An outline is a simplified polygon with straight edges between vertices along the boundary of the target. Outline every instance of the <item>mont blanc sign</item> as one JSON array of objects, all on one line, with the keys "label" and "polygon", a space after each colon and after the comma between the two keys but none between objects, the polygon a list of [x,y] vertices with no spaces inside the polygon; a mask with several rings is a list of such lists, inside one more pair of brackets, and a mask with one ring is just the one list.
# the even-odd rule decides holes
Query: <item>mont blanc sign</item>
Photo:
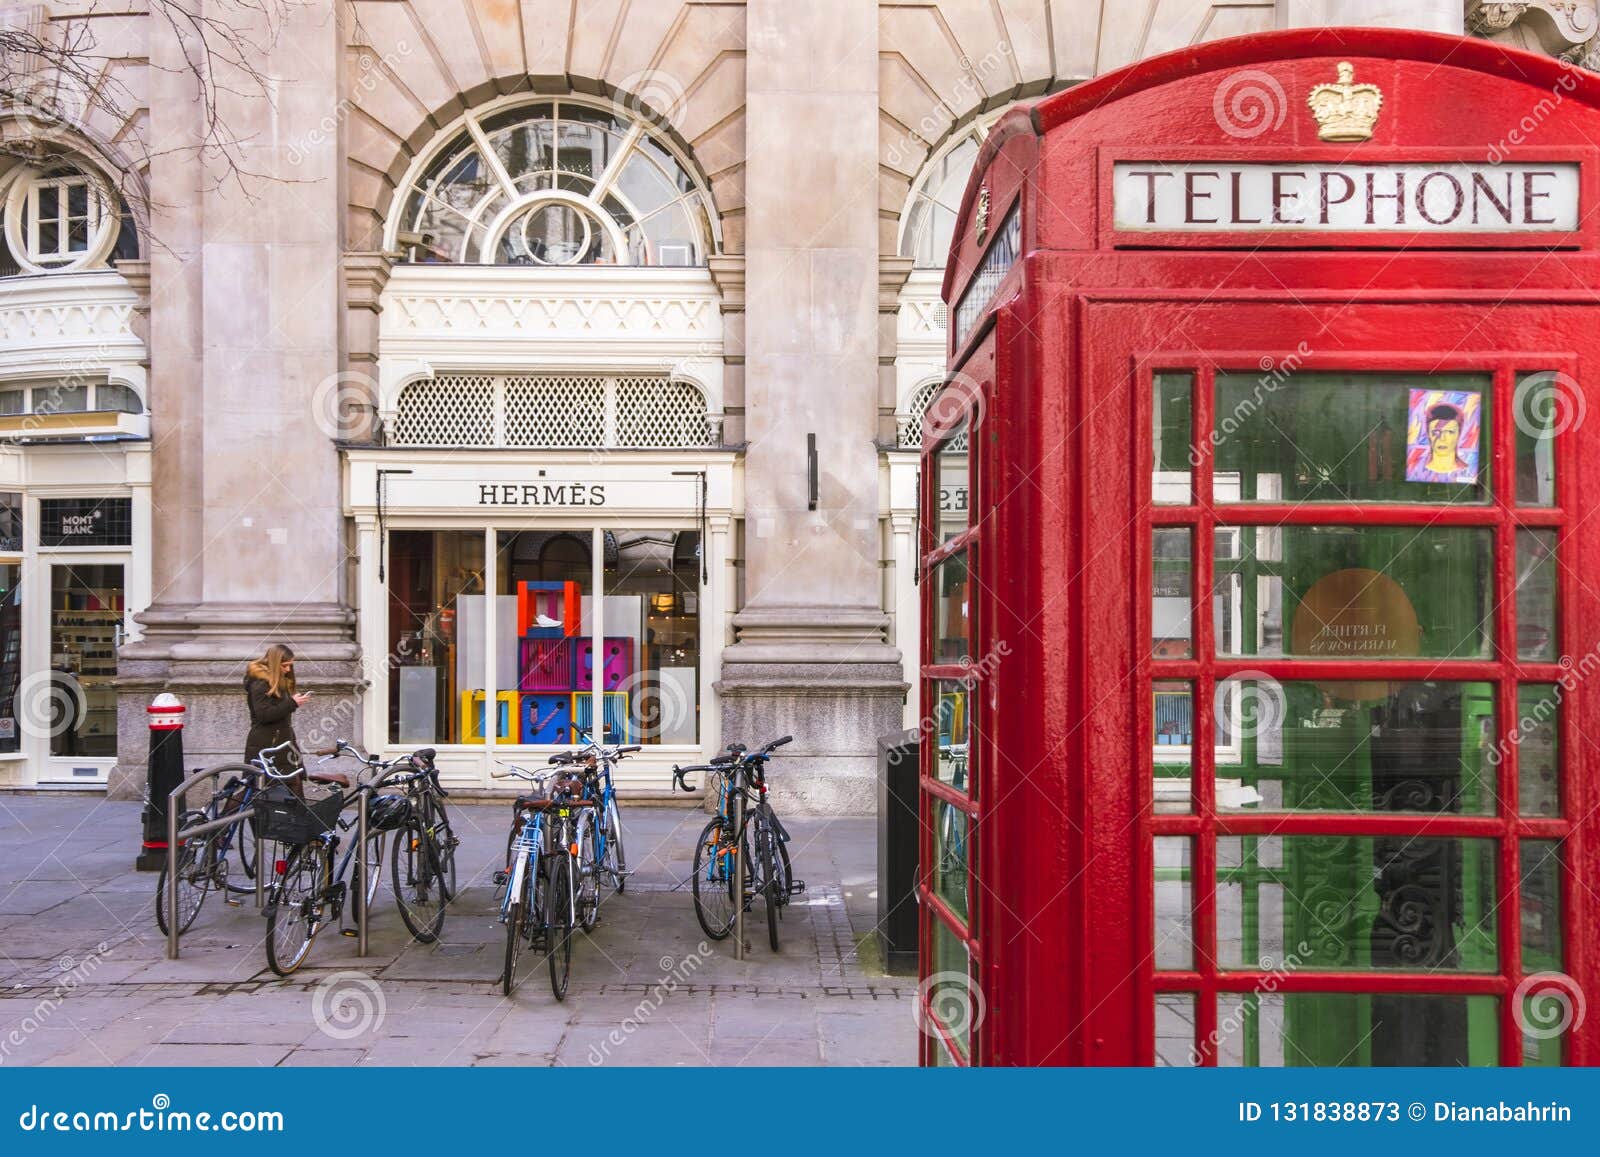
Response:
[{"label": "mont blanc sign", "polygon": [[1113,169],[1113,217],[1118,231],[1219,233],[1262,232],[1552,233],[1576,231],[1579,221],[1579,166],[1575,163],[1408,162],[1398,163],[1243,163],[1183,161],[1179,162],[1117,162]]}]

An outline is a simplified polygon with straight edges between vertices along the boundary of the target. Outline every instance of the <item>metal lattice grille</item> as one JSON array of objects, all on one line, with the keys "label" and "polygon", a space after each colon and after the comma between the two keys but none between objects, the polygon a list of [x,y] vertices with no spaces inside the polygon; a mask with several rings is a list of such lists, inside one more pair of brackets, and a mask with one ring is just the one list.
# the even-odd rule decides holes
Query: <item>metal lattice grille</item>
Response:
[{"label": "metal lattice grille", "polygon": [[711,443],[705,398],[697,388],[687,382],[645,377],[631,377],[616,380],[616,407],[617,429],[616,445],[623,447],[703,447]]},{"label": "metal lattice grille", "polygon": [[923,425],[927,408],[943,383],[942,378],[935,378],[918,387],[912,395],[900,420],[898,432],[898,446],[903,449],[920,449],[922,445]]},{"label": "metal lattice grille", "polygon": [[407,386],[400,396],[394,427],[395,444],[430,446],[500,446],[522,448],[689,448],[715,446],[720,432],[703,394],[696,385],[662,376],[494,376],[450,376]]},{"label": "metal lattice grille", "polygon": [[598,447],[606,444],[607,380],[599,377],[518,377],[504,380],[504,435],[498,444],[517,447]]},{"label": "metal lattice grille", "polygon": [[494,444],[493,411],[495,379],[485,376],[452,376],[412,383],[405,388],[399,400],[395,436],[399,444],[439,446],[488,446]]}]

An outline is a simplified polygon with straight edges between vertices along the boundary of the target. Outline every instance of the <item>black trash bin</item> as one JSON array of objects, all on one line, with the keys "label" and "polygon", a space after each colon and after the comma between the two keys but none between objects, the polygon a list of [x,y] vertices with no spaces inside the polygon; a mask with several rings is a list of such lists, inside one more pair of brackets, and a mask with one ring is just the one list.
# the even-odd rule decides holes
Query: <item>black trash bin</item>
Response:
[{"label": "black trash bin", "polygon": [[918,911],[916,893],[918,865],[918,794],[919,732],[913,729],[881,736],[878,741],[878,891],[877,932],[887,971],[912,976],[917,972],[918,938]]}]

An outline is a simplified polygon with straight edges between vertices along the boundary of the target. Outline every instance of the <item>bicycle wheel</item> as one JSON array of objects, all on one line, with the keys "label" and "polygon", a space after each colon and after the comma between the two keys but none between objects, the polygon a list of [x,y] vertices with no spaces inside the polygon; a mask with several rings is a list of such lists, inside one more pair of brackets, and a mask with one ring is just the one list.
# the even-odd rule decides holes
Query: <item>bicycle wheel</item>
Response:
[{"label": "bicycle wheel", "polygon": [[593,808],[584,808],[579,812],[576,820],[579,852],[574,864],[577,874],[575,880],[575,901],[578,924],[585,933],[592,931],[597,922],[598,915],[600,876],[603,867],[596,856],[597,842],[596,822]]},{"label": "bicycle wheel", "polygon": [[557,1001],[564,1001],[570,976],[573,913],[572,860],[571,854],[563,853],[552,857],[547,897],[548,914],[547,935],[547,947],[549,970],[552,991]]},{"label": "bicycle wheel", "polygon": [[391,881],[402,920],[416,942],[433,944],[442,929],[445,911],[444,888],[436,867],[437,858],[431,846],[432,840],[424,823],[414,820],[396,832],[391,852]]},{"label": "bicycle wheel", "polygon": [[448,906],[457,896],[457,883],[455,856],[459,840],[454,836],[446,807],[442,801],[430,795],[428,799],[432,815],[433,843],[437,878],[441,886],[444,906]]},{"label": "bicycle wheel", "polygon": [[266,954],[269,967],[278,976],[289,976],[303,963],[319,930],[322,906],[321,896],[331,871],[330,853],[324,842],[318,841],[290,851],[283,877],[276,886],[267,906]]},{"label": "bicycle wheel", "polygon": [[618,808],[614,798],[607,803],[605,814],[606,850],[607,866],[616,892],[621,895],[626,889],[628,871]]},{"label": "bicycle wheel", "polygon": [[525,869],[518,887],[518,896],[514,897],[507,910],[506,925],[506,937],[502,983],[503,996],[511,996],[517,981],[516,970],[523,943],[527,937],[527,924],[530,919],[529,894],[530,890],[529,869]]},{"label": "bicycle wheel", "polygon": [[[227,854],[235,854],[246,879],[254,881],[255,875],[255,855],[253,818],[247,818],[221,833],[221,843],[227,844]],[[238,812],[247,806],[249,787],[244,781],[234,778],[225,785],[217,812],[219,818]],[[254,888],[225,883],[228,891],[241,894],[253,892]]]},{"label": "bicycle wheel", "polygon": [[780,910],[787,893],[779,891],[783,886],[776,848],[777,838],[771,827],[762,820],[758,820],[757,842],[762,865],[762,889],[765,896],[770,947],[775,953],[780,949],[778,924]]},{"label": "bicycle wheel", "polygon": [[726,828],[726,818],[719,816],[711,820],[701,832],[696,848],[692,878],[694,902],[697,918],[706,935],[715,940],[725,939],[732,930],[736,916],[733,850]]},{"label": "bicycle wheel", "polygon": [[[202,907],[211,878],[214,856],[210,835],[205,835],[182,842],[177,854],[177,896],[178,930],[180,935],[189,929]],[[159,875],[155,904],[157,924],[162,936],[169,933],[167,914],[168,871],[165,859]],[[179,830],[191,825],[205,822],[209,817],[203,812],[186,812],[180,817]]]}]

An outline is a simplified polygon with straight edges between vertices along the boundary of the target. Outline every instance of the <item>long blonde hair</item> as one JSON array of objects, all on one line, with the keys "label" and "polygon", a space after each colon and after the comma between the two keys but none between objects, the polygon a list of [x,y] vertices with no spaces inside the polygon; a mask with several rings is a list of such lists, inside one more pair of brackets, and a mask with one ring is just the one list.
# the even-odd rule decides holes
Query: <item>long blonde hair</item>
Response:
[{"label": "long blonde hair", "polygon": [[269,694],[274,697],[295,694],[295,678],[292,668],[287,666],[294,658],[294,653],[286,644],[270,644],[262,658],[251,662],[247,669],[247,675],[264,680],[267,684]]}]

